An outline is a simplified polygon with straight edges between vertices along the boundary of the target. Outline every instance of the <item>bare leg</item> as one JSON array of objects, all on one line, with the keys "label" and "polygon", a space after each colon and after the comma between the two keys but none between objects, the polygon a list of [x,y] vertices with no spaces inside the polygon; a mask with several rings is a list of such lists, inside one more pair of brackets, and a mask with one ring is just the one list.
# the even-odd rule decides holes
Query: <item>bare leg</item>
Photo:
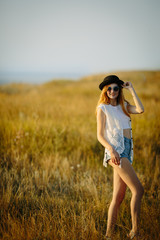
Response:
[{"label": "bare leg", "polygon": [[110,161],[109,162],[109,163],[117,172],[121,178],[126,184],[130,189],[132,193],[131,206],[132,227],[132,231],[136,232],[138,231],[138,227],[140,211],[141,198],[142,198],[144,190],[133,168],[127,158],[121,158],[121,168],[120,168],[116,165]]},{"label": "bare leg", "polygon": [[113,196],[109,209],[108,214],[107,229],[106,234],[107,236],[111,236],[112,232],[114,229],[115,224],[117,219],[117,215],[120,205],[124,198],[126,189],[126,185],[117,172],[115,168],[114,170],[113,187]]}]

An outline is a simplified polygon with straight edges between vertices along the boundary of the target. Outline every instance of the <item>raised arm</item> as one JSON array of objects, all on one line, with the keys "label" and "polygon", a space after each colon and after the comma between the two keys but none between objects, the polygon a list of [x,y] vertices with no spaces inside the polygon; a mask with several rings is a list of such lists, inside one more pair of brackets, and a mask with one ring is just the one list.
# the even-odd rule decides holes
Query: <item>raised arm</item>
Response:
[{"label": "raised arm", "polygon": [[133,98],[133,100],[135,104],[135,106],[133,105],[128,104],[127,107],[128,112],[132,114],[139,114],[144,112],[144,107],[142,103],[136,93],[134,88],[133,87],[131,82],[125,82],[123,86],[123,88],[128,89],[130,92]]}]

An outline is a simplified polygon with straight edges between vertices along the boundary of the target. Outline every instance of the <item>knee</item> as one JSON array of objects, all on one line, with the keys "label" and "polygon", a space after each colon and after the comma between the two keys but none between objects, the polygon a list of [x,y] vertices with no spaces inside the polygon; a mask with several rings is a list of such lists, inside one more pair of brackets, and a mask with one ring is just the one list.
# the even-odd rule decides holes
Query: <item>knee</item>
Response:
[{"label": "knee", "polygon": [[132,194],[138,197],[138,198],[142,198],[144,193],[144,189],[142,185],[141,185],[133,191]]},{"label": "knee", "polygon": [[116,197],[113,197],[112,202],[115,204],[113,205],[119,206],[120,206],[120,205],[122,202],[124,198],[125,194],[119,194],[121,195],[117,195]]}]

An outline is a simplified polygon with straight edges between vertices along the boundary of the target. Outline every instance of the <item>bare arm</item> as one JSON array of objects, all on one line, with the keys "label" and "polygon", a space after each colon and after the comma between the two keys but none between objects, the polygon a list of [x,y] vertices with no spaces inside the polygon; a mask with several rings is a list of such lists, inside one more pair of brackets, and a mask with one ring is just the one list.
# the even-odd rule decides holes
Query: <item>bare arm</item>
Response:
[{"label": "bare arm", "polygon": [[99,108],[97,112],[97,138],[98,140],[104,147],[108,149],[111,155],[111,159],[113,163],[116,163],[114,164],[119,165],[120,163],[120,159],[119,155],[115,150],[108,142],[105,138],[104,136],[104,132],[106,121],[106,117],[103,111]]},{"label": "bare arm", "polygon": [[125,82],[123,86],[123,88],[128,89],[132,95],[135,105],[135,106],[128,104],[127,107],[128,112],[132,114],[139,114],[144,112],[144,108],[143,105],[140,100],[136,93],[134,88],[133,87],[131,82]]}]

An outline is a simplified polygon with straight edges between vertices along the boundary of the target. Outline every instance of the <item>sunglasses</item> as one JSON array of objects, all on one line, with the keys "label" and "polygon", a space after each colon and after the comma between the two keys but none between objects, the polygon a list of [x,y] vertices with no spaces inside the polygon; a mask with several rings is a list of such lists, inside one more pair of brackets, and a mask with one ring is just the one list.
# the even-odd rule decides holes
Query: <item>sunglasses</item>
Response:
[{"label": "sunglasses", "polygon": [[106,90],[110,92],[111,92],[112,89],[115,93],[116,92],[120,89],[118,88],[120,87],[116,86],[112,88],[110,87]]}]

